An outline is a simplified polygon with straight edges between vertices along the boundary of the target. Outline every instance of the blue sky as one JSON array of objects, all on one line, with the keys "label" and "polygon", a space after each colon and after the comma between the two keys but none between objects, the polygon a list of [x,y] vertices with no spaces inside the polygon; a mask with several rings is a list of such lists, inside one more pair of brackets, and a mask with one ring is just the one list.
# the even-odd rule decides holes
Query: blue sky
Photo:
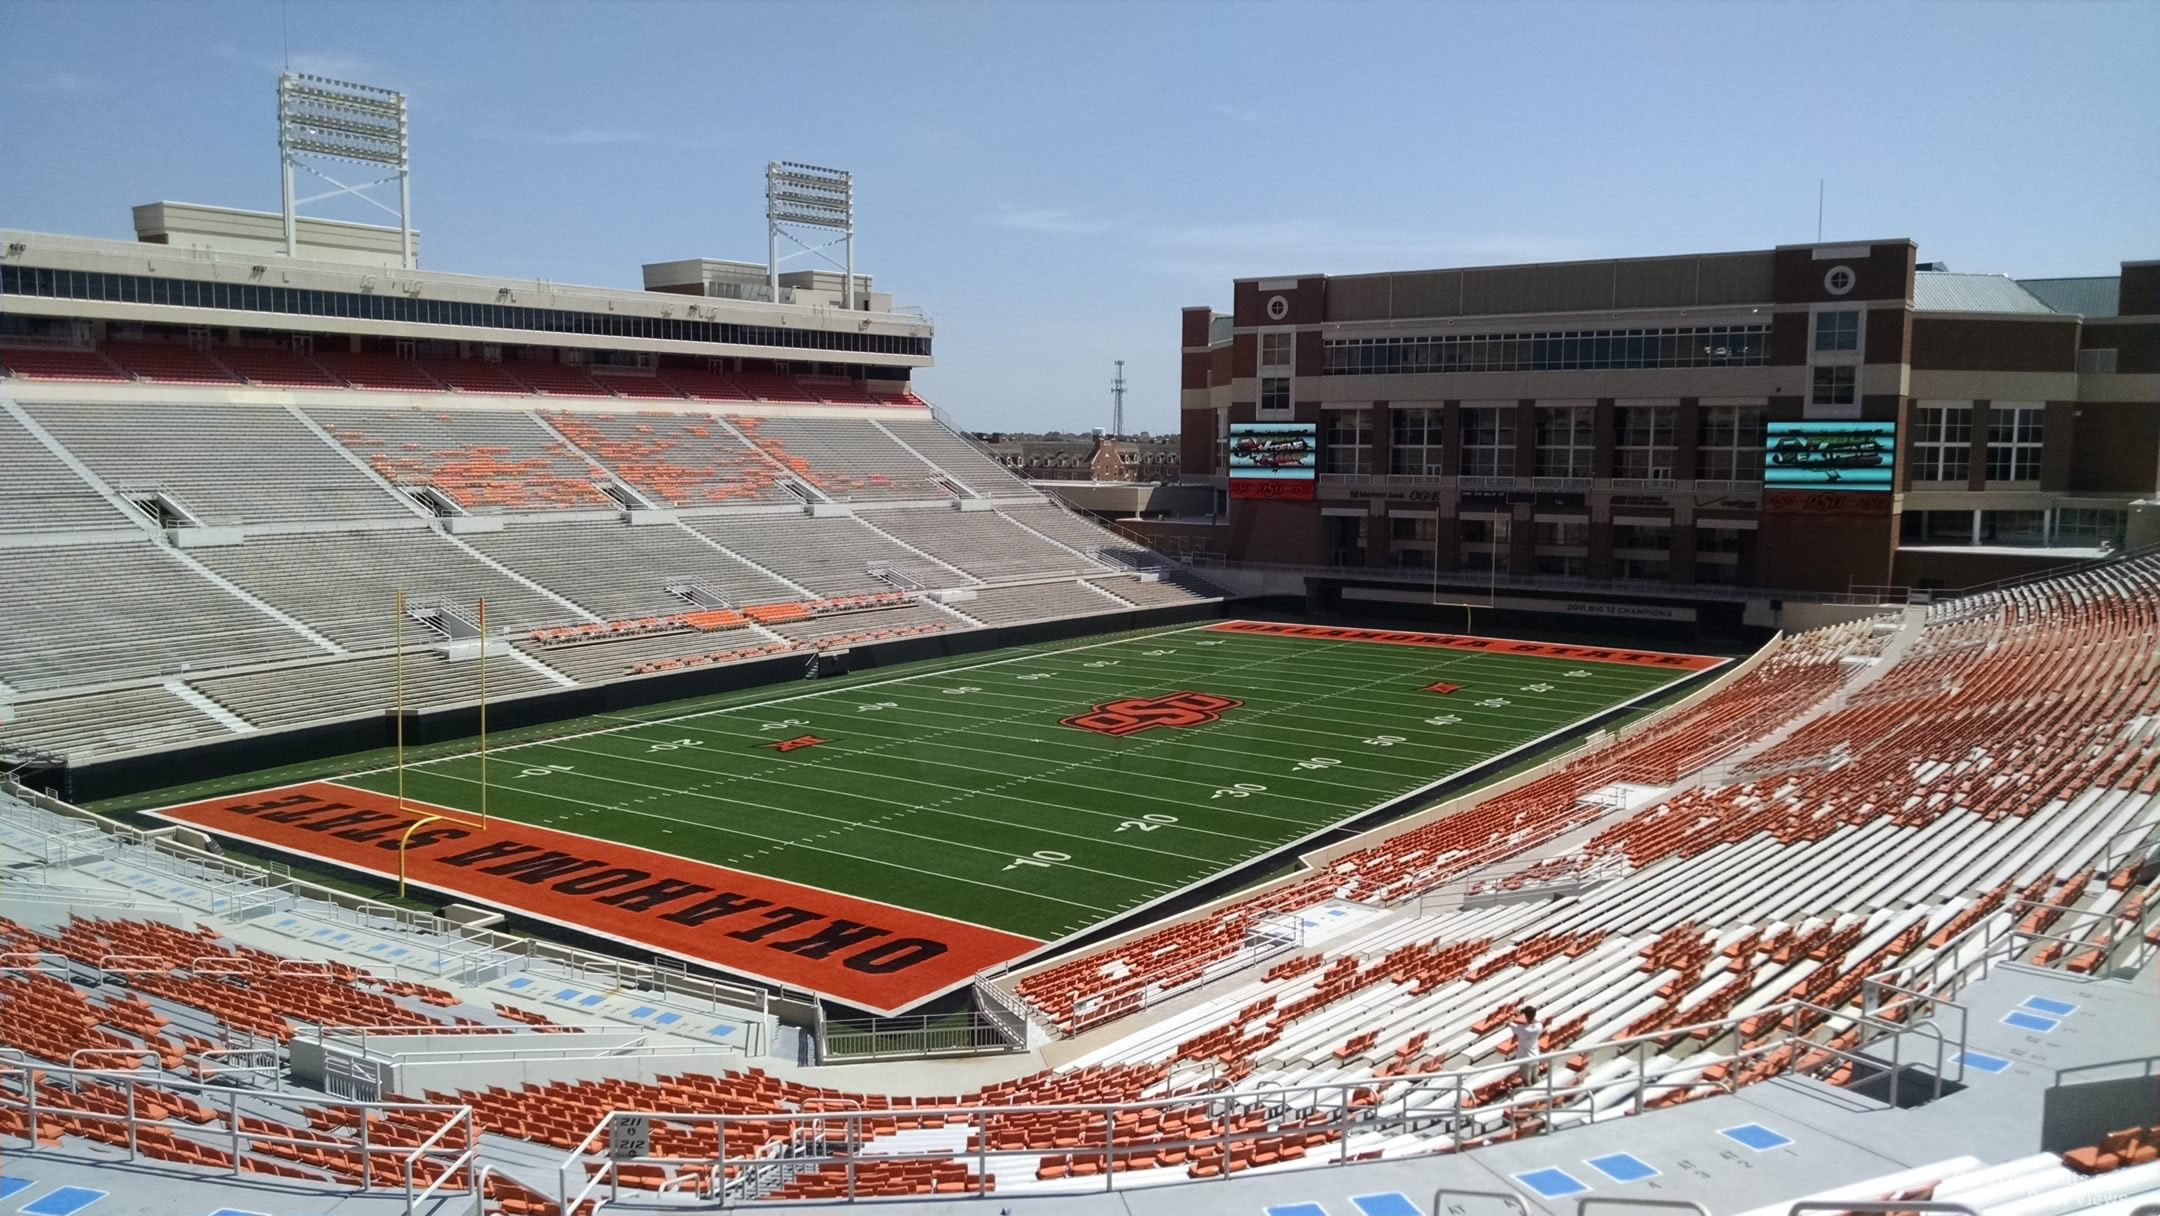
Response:
[{"label": "blue sky", "polygon": [[857,174],[860,266],[938,324],[938,367],[918,378],[925,393],[974,429],[1106,426],[1112,359],[1126,359],[1133,429],[1175,427],[1178,307],[1227,304],[1231,278],[1751,248],[1814,238],[1817,178],[1828,178],[1827,238],[1909,237],[1955,269],[2034,275],[2111,273],[2119,260],[2160,256],[2160,3],[2070,3],[1264,3],[517,3],[3,2],[10,66],[0,79],[0,225],[126,237],[130,204],[164,198],[271,209],[276,206],[273,87],[289,31],[293,67],[405,90],[412,97],[416,217],[433,268],[634,287],[640,262],[690,256],[763,259],[762,169],[773,157],[839,166]]}]

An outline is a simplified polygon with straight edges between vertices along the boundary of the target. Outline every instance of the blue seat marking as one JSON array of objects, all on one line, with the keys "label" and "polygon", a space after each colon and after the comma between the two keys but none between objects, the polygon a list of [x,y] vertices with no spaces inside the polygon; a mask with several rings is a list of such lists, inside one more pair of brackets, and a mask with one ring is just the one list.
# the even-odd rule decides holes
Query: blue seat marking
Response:
[{"label": "blue seat marking", "polygon": [[1999,1074],[2011,1067],[2012,1060],[1968,1049],[1953,1058],[1953,1062],[1962,1063],[1964,1066],[1992,1074]]},{"label": "blue seat marking", "polygon": [[2068,1016],[2079,1008],[2078,1004],[2037,996],[2030,996],[2022,1002],[2023,1007],[2060,1018]]},{"label": "blue seat marking", "polygon": [[1294,1204],[1269,1206],[1264,1209],[1265,1216],[1327,1216],[1326,1208],[1316,1203],[1300,1203]]},{"label": "blue seat marking", "polygon": [[2014,1009],[2000,1020],[2004,1024],[2039,1033],[2049,1033],[2060,1025],[2060,1020]]},{"label": "blue seat marking", "polygon": [[1749,1123],[1719,1130],[1719,1134],[1755,1151],[1765,1151],[1792,1143],[1792,1139],[1758,1123]]},{"label": "blue seat marking", "polygon": [[1540,1169],[1517,1173],[1512,1176],[1519,1184],[1543,1198],[1556,1198],[1581,1193],[1591,1188],[1565,1171],[1556,1167],[1546,1167]]},{"label": "blue seat marking", "polygon": [[18,1209],[29,1216],[69,1216],[105,1198],[110,1192],[77,1186],[62,1186]]},{"label": "blue seat marking", "polygon": [[1631,1153],[1618,1152],[1584,1160],[1586,1164],[1616,1182],[1625,1183],[1658,1176],[1661,1172]]},{"label": "blue seat marking", "polygon": [[1352,1196],[1350,1201],[1365,1216],[1424,1216],[1423,1209],[1401,1192],[1387,1192],[1375,1194]]}]

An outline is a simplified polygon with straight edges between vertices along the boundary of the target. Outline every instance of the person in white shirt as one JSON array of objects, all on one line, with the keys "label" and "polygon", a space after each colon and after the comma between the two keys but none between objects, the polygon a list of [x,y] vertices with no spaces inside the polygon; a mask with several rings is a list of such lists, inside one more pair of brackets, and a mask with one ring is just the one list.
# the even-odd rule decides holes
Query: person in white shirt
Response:
[{"label": "person in white shirt", "polygon": [[1525,1004],[1516,1011],[1512,1026],[1516,1058],[1522,1062],[1520,1066],[1522,1083],[1529,1084],[1535,1080],[1541,1065],[1530,1060],[1541,1052],[1540,1041],[1543,1032],[1542,1024],[1538,1021],[1536,1008]]}]

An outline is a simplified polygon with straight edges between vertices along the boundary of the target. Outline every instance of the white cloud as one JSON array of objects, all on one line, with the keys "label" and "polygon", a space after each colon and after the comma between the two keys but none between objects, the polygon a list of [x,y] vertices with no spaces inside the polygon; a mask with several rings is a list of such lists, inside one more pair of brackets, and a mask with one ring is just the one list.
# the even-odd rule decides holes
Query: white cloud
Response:
[{"label": "white cloud", "polygon": [[995,213],[978,217],[978,222],[1014,231],[1055,235],[1084,235],[1104,232],[1116,226],[1110,221],[1089,219],[1073,208],[1020,208],[1004,205]]},{"label": "white cloud", "polygon": [[1215,102],[1211,108],[1218,115],[1240,123],[1259,123],[1263,116],[1257,111],[1236,106],[1226,102]]}]

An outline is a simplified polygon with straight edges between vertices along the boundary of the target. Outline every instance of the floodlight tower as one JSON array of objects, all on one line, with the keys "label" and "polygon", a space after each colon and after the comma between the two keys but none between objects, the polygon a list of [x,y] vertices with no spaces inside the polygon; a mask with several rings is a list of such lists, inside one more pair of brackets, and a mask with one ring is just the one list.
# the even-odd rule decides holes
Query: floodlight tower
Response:
[{"label": "floodlight tower", "polygon": [[[779,301],[779,243],[783,237],[802,247],[799,252],[812,253],[844,269],[844,306],[851,311],[856,307],[853,244],[852,178],[850,172],[793,162],[774,161],[768,164],[767,192],[769,249],[768,278],[773,301]],[[813,247],[795,233],[802,228],[836,235]],[[821,250],[837,243],[845,246],[845,263],[835,262]]]},{"label": "floodlight tower", "polygon": [[[406,99],[400,92],[286,71],[278,80],[278,122],[282,181],[283,223],[287,257],[298,255],[297,224],[299,206],[344,194],[351,194],[397,218],[401,236],[402,265],[409,270],[415,265],[413,230],[410,220],[410,171]],[[323,161],[352,162],[388,171],[389,176],[353,186],[334,178],[316,164]],[[294,186],[296,167],[328,182],[334,189],[296,200]],[[394,183],[398,186],[398,204],[394,209],[367,193],[372,189]]]},{"label": "floodlight tower", "polygon": [[1115,360],[1116,373],[1112,385],[1113,404],[1112,435],[1116,437],[1122,437],[1124,433],[1123,411],[1126,386],[1123,370],[1125,360]]}]

